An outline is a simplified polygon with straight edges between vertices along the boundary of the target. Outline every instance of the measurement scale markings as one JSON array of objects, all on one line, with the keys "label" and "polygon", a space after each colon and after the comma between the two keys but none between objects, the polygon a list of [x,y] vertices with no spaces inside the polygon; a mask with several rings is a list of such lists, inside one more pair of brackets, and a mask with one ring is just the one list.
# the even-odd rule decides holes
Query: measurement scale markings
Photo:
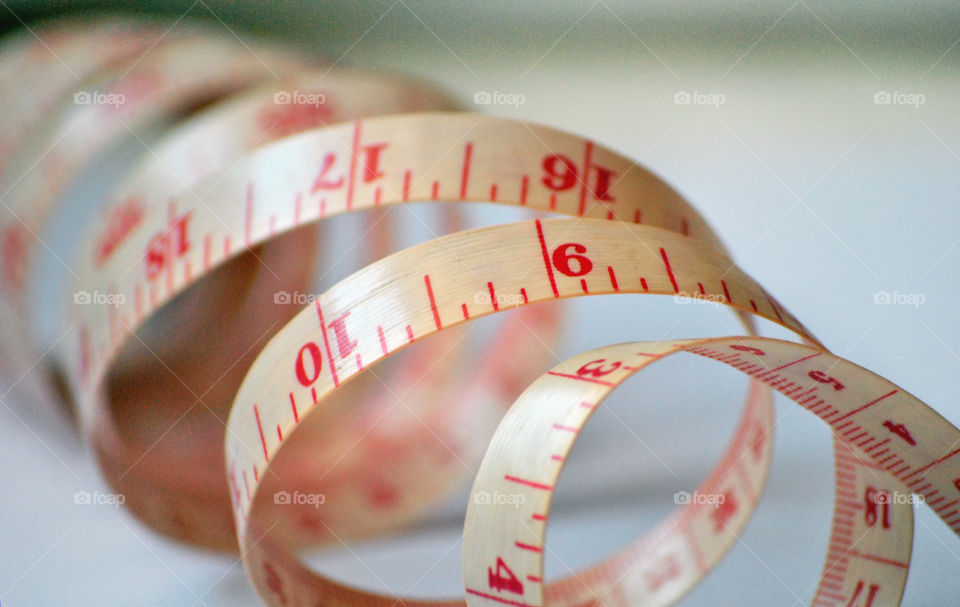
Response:
[{"label": "measurement scale markings", "polygon": [[667,252],[662,246],[659,250],[662,259],[671,283],[676,294],[680,292],[679,286],[670,263]]},{"label": "measurement scale markings", "polygon": [[860,412],[874,405],[895,394],[900,390],[895,389],[857,408],[852,410],[845,414],[837,418],[834,422],[837,422]]},{"label": "measurement scale markings", "polygon": [[504,475],[504,480],[518,484],[524,485],[536,489],[550,491],[554,488],[551,485],[532,481],[511,475]]},{"label": "measurement scale markings", "polygon": [[442,326],[437,305],[431,283],[429,274],[425,274],[423,277],[432,313],[437,330],[442,329]]},{"label": "measurement scale markings", "polygon": [[355,121],[354,126],[347,183],[346,208],[348,210],[352,209],[354,193],[357,156],[359,149],[359,145],[361,129],[361,121]]},{"label": "measurement scale markings", "polygon": [[319,320],[322,335],[331,373],[332,379],[335,387],[339,386],[339,381],[335,363],[333,359],[328,337],[327,330],[319,300],[315,300],[315,306]]},{"label": "measurement scale markings", "polygon": [[553,376],[564,377],[570,379],[594,383],[606,386],[614,386],[615,384],[607,381],[589,377],[552,371],[548,371],[548,374]]}]

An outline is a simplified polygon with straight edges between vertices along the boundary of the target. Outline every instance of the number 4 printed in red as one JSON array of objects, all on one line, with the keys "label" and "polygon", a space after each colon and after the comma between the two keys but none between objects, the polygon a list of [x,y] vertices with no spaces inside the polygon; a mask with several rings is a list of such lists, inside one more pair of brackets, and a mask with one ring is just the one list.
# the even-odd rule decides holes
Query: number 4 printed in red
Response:
[{"label": "number 4 printed in red", "polygon": [[522,584],[513,572],[505,563],[501,557],[498,556],[495,571],[492,566],[488,568],[488,583],[490,588],[499,592],[506,591],[522,595],[524,591]]}]

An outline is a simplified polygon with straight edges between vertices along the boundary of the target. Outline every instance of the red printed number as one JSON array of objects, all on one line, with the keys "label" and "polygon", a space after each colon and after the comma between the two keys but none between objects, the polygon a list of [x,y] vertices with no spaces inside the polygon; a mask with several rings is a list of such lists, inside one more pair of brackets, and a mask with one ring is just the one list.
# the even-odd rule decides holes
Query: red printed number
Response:
[{"label": "red printed number", "polygon": [[345,181],[342,175],[335,179],[331,179],[329,174],[336,161],[336,155],[332,152],[326,154],[323,158],[321,168],[311,188],[311,193],[315,193],[321,190],[328,189],[336,189],[341,187]]},{"label": "red printed number", "polygon": [[517,594],[524,594],[523,585],[513,572],[505,563],[502,558],[498,557],[495,571],[492,567],[488,567],[488,583],[490,588],[499,592],[506,591]]},{"label": "red printed number", "polygon": [[895,423],[890,420],[885,420],[882,425],[888,430],[902,439],[910,445],[915,447],[916,442],[905,425],[901,423]]},{"label": "red printed number", "polygon": [[736,514],[738,507],[738,503],[732,491],[725,491],[723,494],[723,500],[719,502],[711,513],[711,517],[714,523],[714,531],[718,533],[725,529],[730,519]]},{"label": "red printed number", "polygon": [[807,374],[810,378],[820,383],[832,385],[835,390],[838,391],[843,390],[845,386],[836,379],[820,371],[812,371]]},{"label": "red printed number", "polygon": [[[587,257],[583,255],[587,250],[584,245],[577,243],[566,243],[559,246],[553,251],[552,258],[553,264],[559,271],[565,275],[573,277],[583,276],[591,271],[593,267],[592,261]],[[571,267],[571,261],[576,262],[576,268]],[[569,252],[572,248],[573,252]]]},{"label": "red printed number", "polygon": [[754,347],[743,345],[731,345],[730,348],[734,350],[749,353],[758,356],[766,355],[763,350]]},{"label": "red printed number", "polygon": [[149,244],[146,253],[146,278],[151,280],[190,249],[190,241],[188,235],[188,223],[192,215],[188,212],[174,220],[166,231],[154,235]]},{"label": "red printed number", "polygon": [[880,490],[869,485],[865,490],[865,522],[867,526],[873,527],[880,521],[882,529],[888,529],[891,527],[890,518],[890,493],[884,490]]},{"label": "red printed number", "polygon": [[[363,183],[370,183],[384,177],[384,172],[380,170],[380,154],[388,146],[387,142],[367,145],[362,147],[361,173]],[[311,193],[316,193],[321,190],[329,190],[341,188],[344,184],[346,178],[342,174],[336,177],[330,175],[337,160],[336,154],[331,152],[324,155],[320,169],[311,188]]]},{"label": "red printed number", "polygon": [[350,315],[350,311],[348,311],[328,324],[329,327],[333,329],[335,335],[339,353],[341,358],[345,358],[354,350],[358,343],[356,339],[351,340],[347,332],[346,325],[346,318]]},{"label": "red printed number", "polygon": [[[555,154],[544,157],[542,164],[545,174],[541,180],[546,187],[554,191],[566,191],[576,186],[581,179],[589,180],[590,176],[580,176],[578,167],[571,159],[561,154]],[[614,172],[598,166],[591,166],[597,173],[596,181],[590,192],[597,200],[606,201],[613,201],[614,197],[609,193]]]},{"label": "red printed number", "polygon": [[299,383],[305,387],[309,386],[315,382],[319,376],[322,364],[321,352],[318,345],[313,342],[307,342],[299,351],[295,365],[295,373]]},{"label": "red printed number", "polygon": [[621,367],[621,362],[617,361],[612,362],[609,366],[605,367],[606,359],[599,359],[589,362],[580,367],[576,373],[581,376],[586,375],[591,375],[595,377],[599,377],[612,372]]},{"label": "red printed number", "polygon": [[856,586],[854,593],[845,607],[872,607],[876,595],[879,590],[879,584],[870,584],[865,597],[865,602],[861,603],[856,602],[864,590],[864,580],[859,580]]}]

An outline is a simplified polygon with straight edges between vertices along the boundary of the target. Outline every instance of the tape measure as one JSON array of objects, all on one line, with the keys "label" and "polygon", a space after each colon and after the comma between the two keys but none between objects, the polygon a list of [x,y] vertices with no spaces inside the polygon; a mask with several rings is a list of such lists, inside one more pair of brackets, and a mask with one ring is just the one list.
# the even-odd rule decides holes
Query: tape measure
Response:
[{"label": "tape measure", "polygon": [[[233,93],[175,128],[118,189],[101,220],[94,220],[70,266],[76,277],[74,292],[93,299],[64,307],[70,329],[55,347],[83,431],[107,479],[141,520],[165,535],[205,547],[238,549],[254,586],[269,605],[395,605],[399,599],[354,589],[313,572],[300,558],[303,549],[387,531],[412,520],[448,491],[466,461],[483,455],[465,520],[463,557],[465,600],[470,605],[668,605],[687,593],[736,542],[759,498],[770,466],[774,389],[824,420],[834,432],[836,476],[833,527],[815,604],[874,607],[900,602],[910,562],[913,512],[897,495],[920,496],[956,534],[960,527],[960,431],[899,387],[828,351],[787,309],[735,265],[700,215],[656,175],[595,142],[542,126],[449,111],[445,95],[422,85],[376,75],[310,69],[298,58],[270,55],[288,76],[263,85],[251,55],[192,31],[138,57],[143,41],[109,51],[90,41],[98,23],[57,28],[65,48],[88,49],[85,69],[98,94],[118,96],[136,80],[130,107],[118,112],[66,103],[48,112],[35,133],[4,124],[4,287],[0,315],[5,369],[15,377],[34,363],[36,350],[23,347],[30,310],[22,286],[64,183],[127,129]],[[558,476],[580,430],[613,387],[657,360],[681,352],[727,363],[752,378],[743,414],[727,450],[711,473],[674,514],[642,538],[577,577],[546,583],[543,573],[546,525]],[[595,295],[689,295],[723,303],[740,315],[746,335],[719,338],[628,342],[583,353],[547,371],[537,356],[515,356],[520,328],[550,338],[562,322],[550,300]],[[419,202],[455,203],[464,201],[499,203],[562,216],[451,233],[378,259],[306,302],[289,301],[281,287],[309,284],[318,236],[310,228],[337,214]],[[487,360],[464,376],[457,326],[508,309],[510,320],[487,349]],[[0,54],[0,74],[36,73],[45,62],[28,39],[19,38]],[[438,332],[399,368],[411,389],[399,395],[378,374],[393,354]],[[755,316],[779,324],[797,335],[798,343],[756,336]],[[538,376],[506,412],[496,401]],[[369,237],[377,254],[390,249],[388,228]],[[46,146],[55,151],[55,168],[37,160]],[[68,94],[73,83],[64,79],[46,89]],[[483,444],[483,426],[497,427],[491,444]]]}]

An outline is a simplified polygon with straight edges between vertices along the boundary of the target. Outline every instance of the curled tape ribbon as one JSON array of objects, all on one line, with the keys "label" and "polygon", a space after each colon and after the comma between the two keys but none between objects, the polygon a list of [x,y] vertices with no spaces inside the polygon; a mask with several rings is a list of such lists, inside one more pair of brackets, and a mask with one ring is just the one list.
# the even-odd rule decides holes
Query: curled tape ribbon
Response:
[{"label": "curled tape ribbon", "polygon": [[[645,169],[596,143],[546,127],[451,111],[453,104],[432,88],[380,75],[331,71],[267,48],[252,54],[198,29],[168,38],[149,53],[152,28],[123,22],[49,24],[40,35],[55,36],[57,52],[75,58],[78,76],[101,95],[123,95],[121,105],[47,102],[73,94],[76,80],[44,76],[54,60],[23,36],[8,41],[0,56],[0,74],[36,83],[33,91],[3,90],[13,118],[0,124],[4,184],[2,346],[5,374],[16,379],[38,358],[25,333],[31,314],[25,285],[41,234],[69,180],[135,127],[199,112],[170,129],[112,196],[103,220],[91,222],[75,260],[75,293],[113,294],[112,305],[67,306],[74,327],[57,346],[61,372],[103,473],[141,520],[164,534],[204,547],[239,549],[253,585],[269,605],[440,604],[371,594],[318,575],[299,559],[303,548],[380,533],[415,519],[460,477],[460,458],[483,457],[466,516],[463,563],[466,602],[472,605],[668,605],[698,583],[736,541],[760,496],[770,466],[774,389],[821,418],[834,432],[836,474],[833,525],[823,573],[813,604],[872,607],[899,604],[910,564],[913,508],[890,497],[902,491],[917,494],[956,533],[960,525],[960,432],[922,402],[875,374],[832,354],[781,304],[732,263],[705,221],[671,188]],[[727,450],[697,492],[725,498],[717,505],[692,500],[636,542],[575,577],[547,583],[543,575],[544,537],[555,483],[578,434],[605,396],[623,380],[660,359],[680,353],[696,354],[731,366],[751,377],[743,415]],[[512,310],[496,339],[515,344],[519,327],[550,337],[563,324],[552,305],[531,305],[581,295],[695,294],[730,306],[744,322],[745,336],[614,344],[579,355],[547,371],[538,355],[505,362],[494,355],[472,378],[456,372],[460,342],[456,327],[482,316]],[[389,255],[390,225],[371,227],[377,258],[304,306],[263,297],[310,283],[322,219],[345,212],[422,202],[492,202],[565,215],[448,234]],[[399,411],[389,405],[399,398],[371,367],[433,333],[443,333],[400,361],[418,409]],[[753,322],[756,315],[794,332],[799,343],[758,337]],[[376,449],[352,449],[382,416],[390,416],[392,434],[375,434]],[[327,495],[322,512],[290,495]],[[497,427],[489,446],[477,442],[483,420]],[[268,56],[280,79],[268,81],[256,57]],[[505,493],[525,496],[519,507],[487,499]],[[496,402],[530,384],[506,413]],[[218,380],[193,381],[216,368]]]}]

